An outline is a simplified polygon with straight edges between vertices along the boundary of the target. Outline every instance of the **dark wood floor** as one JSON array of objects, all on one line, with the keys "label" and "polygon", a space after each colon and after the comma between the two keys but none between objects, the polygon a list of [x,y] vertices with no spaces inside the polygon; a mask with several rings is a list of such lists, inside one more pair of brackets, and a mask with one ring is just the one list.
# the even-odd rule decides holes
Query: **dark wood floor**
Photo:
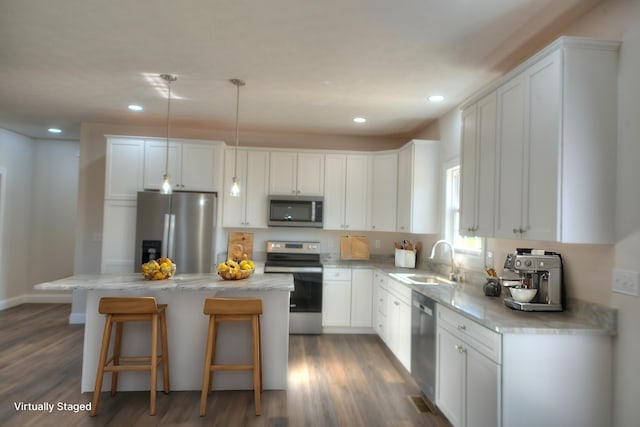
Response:
[{"label": "dark wood floor", "polygon": [[[254,413],[252,391],[215,392],[209,399],[206,418],[198,417],[200,392],[172,392],[168,395],[158,392],[157,415],[148,416],[148,392],[120,392],[114,397],[103,394],[98,417],[92,418],[85,412],[58,411],[57,402],[79,404],[91,401],[91,393],[80,393],[83,325],[68,325],[70,306],[62,304],[27,304],[0,312],[0,426],[252,426],[419,426],[450,427],[445,418],[429,413],[419,413],[408,397],[419,394],[416,384],[376,336],[354,335],[290,336],[290,347],[288,391],[265,391],[262,396],[262,416],[256,417]],[[52,413],[16,410],[15,405],[21,402],[33,404],[48,402],[56,406]]]}]

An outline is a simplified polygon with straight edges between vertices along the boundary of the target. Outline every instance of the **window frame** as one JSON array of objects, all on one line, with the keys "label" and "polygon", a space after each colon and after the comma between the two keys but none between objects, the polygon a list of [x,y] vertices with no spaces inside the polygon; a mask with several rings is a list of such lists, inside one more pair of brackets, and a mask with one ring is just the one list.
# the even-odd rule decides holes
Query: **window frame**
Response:
[{"label": "window frame", "polygon": [[[460,159],[457,158],[444,162],[442,174],[443,178],[443,211],[442,234],[445,240],[450,241],[454,246],[456,253],[455,262],[457,267],[461,267],[467,269],[484,269],[484,263],[486,251],[486,239],[481,237],[475,237],[478,241],[480,248],[476,250],[471,250],[459,245],[461,239],[455,238],[454,233],[458,230],[458,236],[464,237],[459,233],[460,209],[460,189],[462,172]],[[450,174],[453,169],[458,169],[457,178],[457,197],[451,186],[451,179]],[[445,263],[449,262],[448,252],[444,257],[436,253],[436,259],[441,262]],[[472,237],[474,236],[463,236],[465,237]]]}]

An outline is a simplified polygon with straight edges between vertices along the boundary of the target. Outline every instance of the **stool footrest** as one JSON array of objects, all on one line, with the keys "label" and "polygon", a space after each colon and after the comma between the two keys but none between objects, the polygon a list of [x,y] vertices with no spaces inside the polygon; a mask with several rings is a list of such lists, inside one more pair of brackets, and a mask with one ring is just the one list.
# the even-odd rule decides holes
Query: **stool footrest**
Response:
[{"label": "stool footrest", "polygon": [[250,364],[246,364],[248,365],[211,365],[210,370],[213,371],[234,371],[253,370],[254,366]]}]

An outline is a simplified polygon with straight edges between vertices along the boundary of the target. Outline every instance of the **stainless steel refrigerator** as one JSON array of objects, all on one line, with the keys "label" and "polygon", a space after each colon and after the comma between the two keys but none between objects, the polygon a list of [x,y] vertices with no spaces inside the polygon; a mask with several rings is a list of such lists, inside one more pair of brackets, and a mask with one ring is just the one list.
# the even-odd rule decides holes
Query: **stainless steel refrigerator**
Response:
[{"label": "stainless steel refrigerator", "polygon": [[208,273],[212,271],[215,261],[213,257],[213,247],[215,227],[216,193],[205,193],[175,192],[168,195],[150,191],[138,192],[137,201],[135,264],[136,271],[140,271],[142,264],[152,259],[157,259],[161,257],[168,257],[177,265],[177,273]]}]

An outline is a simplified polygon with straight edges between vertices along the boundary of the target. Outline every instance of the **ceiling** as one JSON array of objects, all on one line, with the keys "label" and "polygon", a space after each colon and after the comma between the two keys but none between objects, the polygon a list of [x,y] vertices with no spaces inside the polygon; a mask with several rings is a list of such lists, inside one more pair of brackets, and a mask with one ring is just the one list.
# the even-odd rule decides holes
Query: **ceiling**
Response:
[{"label": "ceiling", "polygon": [[[79,139],[80,122],[163,126],[167,118],[166,83],[157,76],[163,72],[179,76],[172,86],[171,127],[233,129],[235,116],[235,88],[228,79],[241,77],[247,84],[240,91],[240,129],[253,131],[376,136],[409,136],[439,117],[523,59],[522,52],[546,34],[556,36],[560,30],[595,6],[600,0],[282,0],[260,1],[238,0],[112,0],[108,1],[64,0],[0,0],[0,127],[35,138],[52,138],[46,128],[62,128],[61,138]],[[436,93],[446,97],[442,103],[429,103],[427,97]],[[133,103],[144,106],[144,111],[135,113],[126,108]],[[357,124],[351,120],[357,116],[367,117],[367,123]]]}]

